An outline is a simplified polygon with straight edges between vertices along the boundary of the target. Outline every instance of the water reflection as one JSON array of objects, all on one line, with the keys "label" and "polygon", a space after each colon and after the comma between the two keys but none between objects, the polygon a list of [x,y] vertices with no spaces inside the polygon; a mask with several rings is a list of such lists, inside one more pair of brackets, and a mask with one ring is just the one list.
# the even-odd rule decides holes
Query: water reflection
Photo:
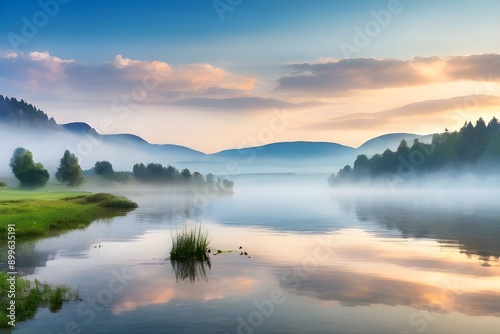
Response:
[{"label": "water reflection", "polygon": [[[263,326],[251,328],[255,332],[275,333],[286,332],[305,333],[416,333],[407,320],[415,312],[432,312],[439,320],[429,325],[428,333],[493,333],[500,327],[500,266],[495,257],[500,249],[493,241],[498,235],[499,208],[489,204],[470,201],[438,201],[434,198],[384,198],[342,195],[332,198],[327,193],[280,192],[280,197],[270,192],[249,193],[239,192],[232,198],[216,199],[200,211],[189,210],[192,202],[158,196],[128,196],[142,205],[135,212],[115,219],[111,226],[96,224],[53,240],[40,241],[28,247],[19,264],[39,264],[31,277],[54,283],[65,283],[79,289],[85,304],[96,303],[95,320],[90,322],[78,310],[82,303],[64,304],[58,318],[43,313],[33,321],[20,324],[19,333],[37,332],[41,325],[49,332],[62,332],[67,321],[74,321],[86,332],[126,332],[134,327],[138,333],[169,331],[180,333],[237,333],[240,318],[249,321],[277,289],[282,289],[287,302],[275,306],[273,315],[263,317]],[[165,262],[165,256],[171,248],[172,231],[184,225],[186,219],[200,220],[212,236],[211,245],[219,249],[236,250],[241,244],[252,258],[233,252],[213,256],[209,262]],[[116,277],[111,271],[121,272],[133,277],[121,291],[110,290],[110,284]],[[95,242],[102,242],[103,247],[94,248]],[[486,261],[489,266],[477,265]],[[112,291],[112,298],[104,291]]]},{"label": "water reflection", "polygon": [[388,230],[398,230],[404,238],[430,238],[437,239],[444,246],[458,246],[461,252],[469,256],[476,256],[480,259],[483,266],[488,266],[490,261],[498,262],[500,255],[500,221],[498,210],[498,205],[494,199],[498,198],[498,194],[487,194],[470,191],[461,193],[439,192],[430,192],[385,194],[376,196],[359,194],[344,196],[335,196],[336,201],[346,210],[353,210],[360,221],[375,221]]},{"label": "water reflection", "polygon": [[206,259],[200,260],[188,260],[180,261],[171,259],[170,262],[176,278],[177,283],[180,279],[181,281],[188,280],[192,283],[194,283],[200,280],[200,278],[206,281],[208,281],[207,271],[206,268],[211,269],[211,262],[209,257],[204,258]]}]

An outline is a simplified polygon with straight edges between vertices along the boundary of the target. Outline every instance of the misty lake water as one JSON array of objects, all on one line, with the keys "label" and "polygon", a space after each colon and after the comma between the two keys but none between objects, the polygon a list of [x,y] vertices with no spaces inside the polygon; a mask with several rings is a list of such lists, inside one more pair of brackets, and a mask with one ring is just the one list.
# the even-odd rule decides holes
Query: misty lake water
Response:
[{"label": "misty lake water", "polygon": [[[18,245],[18,268],[31,279],[66,284],[78,290],[83,300],[67,302],[58,313],[53,314],[47,309],[41,309],[34,319],[17,324],[14,333],[79,333],[148,333],[468,333],[500,333],[500,209],[497,194],[478,191],[461,192],[375,193],[355,194],[329,190],[323,186],[288,188],[248,187],[237,182],[234,195],[216,198],[206,202],[183,196],[168,195],[158,190],[121,192],[139,204],[139,208],[125,215],[104,221],[96,221],[84,230],[76,230],[58,237]],[[168,259],[172,235],[185,225],[199,224],[209,232],[213,249],[234,251],[211,256],[211,265],[193,267],[197,276],[183,279],[183,268],[173,267]]]}]

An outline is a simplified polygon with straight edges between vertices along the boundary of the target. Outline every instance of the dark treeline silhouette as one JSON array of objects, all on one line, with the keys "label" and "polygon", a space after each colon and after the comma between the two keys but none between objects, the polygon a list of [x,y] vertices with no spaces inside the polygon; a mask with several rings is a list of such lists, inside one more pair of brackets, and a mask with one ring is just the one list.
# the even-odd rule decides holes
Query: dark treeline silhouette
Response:
[{"label": "dark treeline silhouette", "polygon": [[196,171],[193,173],[188,169],[186,168],[181,171],[170,165],[166,167],[159,163],[150,163],[146,165],[142,163],[138,163],[133,166],[133,175],[139,182],[144,183],[170,185],[185,186],[197,188],[201,188],[207,185],[217,185],[222,190],[229,191],[233,191],[234,182],[226,179],[222,179],[218,178],[216,183],[215,177],[213,174],[209,173],[206,178],[200,173]]},{"label": "dark treeline silhouette", "polygon": [[327,181],[332,186],[363,184],[394,183],[392,182],[404,183],[422,176],[427,176],[432,173],[445,172],[452,176],[472,173],[478,176],[496,174],[500,174],[500,125],[497,119],[494,117],[487,125],[481,117],[474,126],[471,122],[466,122],[460,130],[451,133],[447,130],[443,133],[433,135],[431,144],[420,143],[416,138],[411,147],[403,139],[395,152],[388,149],[381,154],[376,154],[370,158],[365,155],[359,155],[352,166],[347,165],[336,174],[332,174]]},{"label": "dark treeline silhouette", "polygon": [[109,181],[114,181],[122,183],[127,183],[132,177],[132,173],[125,171],[114,171],[112,164],[108,161],[98,161],[95,163],[94,170],[95,174],[100,175],[105,179]]},{"label": "dark treeline silhouette", "polygon": [[6,123],[6,124],[32,128],[59,128],[59,127],[53,118],[49,118],[44,112],[30,104],[27,103],[23,100],[18,101],[17,99],[5,97],[0,94],[0,123]]}]

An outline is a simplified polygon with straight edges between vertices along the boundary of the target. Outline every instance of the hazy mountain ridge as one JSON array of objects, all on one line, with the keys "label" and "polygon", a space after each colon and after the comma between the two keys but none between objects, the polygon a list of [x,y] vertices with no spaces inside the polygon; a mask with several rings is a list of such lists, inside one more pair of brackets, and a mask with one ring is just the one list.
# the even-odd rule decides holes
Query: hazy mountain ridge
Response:
[{"label": "hazy mountain ridge", "polygon": [[[423,141],[424,136],[405,133],[388,134],[374,138],[355,148],[331,142],[317,142],[299,141],[274,143],[253,147],[223,150],[217,153],[207,154],[184,146],[171,144],[153,144],[134,134],[101,134],[85,122],[74,122],[60,125],[41,110],[21,100],[2,97],[0,101],[0,125],[6,125],[9,130],[14,132],[22,130],[28,133],[32,130],[47,130],[42,139],[36,136],[22,135],[23,139],[11,144],[10,148],[24,145],[28,148],[43,143],[54,147],[61,146],[60,150],[70,149],[83,158],[96,161],[106,159],[121,169],[129,170],[135,162],[159,162],[164,164],[180,165],[206,172],[226,172],[227,162],[234,162],[240,166],[243,173],[290,172],[306,173],[315,172],[324,173],[344,166],[359,154],[374,154],[388,148],[395,149],[402,139],[409,141],[418,138]],[[11,134],[10,139],[15,140],[19,135]],[[87,166],[92,165],[92,161],[88,161]],[[114,163],[121,160],[124,163]],[[43,151],[41,145],[38,150]]]},{"label": "hazy mountain ridge", "polygon": [[371,139],[367,141],[357,148],[358,154],[364,154],[368,156],[376,154],[381,152],[380,148],[384,147],[383,151],[388,148],[394,151],[398,147],[402,140],[404,140],[408,143],[413,143],[414,140],[417,139],[421,142],[426,143],[430,143],[432,140],[432,135],[420,135],[408,133],[392,133],[379,136]]}]

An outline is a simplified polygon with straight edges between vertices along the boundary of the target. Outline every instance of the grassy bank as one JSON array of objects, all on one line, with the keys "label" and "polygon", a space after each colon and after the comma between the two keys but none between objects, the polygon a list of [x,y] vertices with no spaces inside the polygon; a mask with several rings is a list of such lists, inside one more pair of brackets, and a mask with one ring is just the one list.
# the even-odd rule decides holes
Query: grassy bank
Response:
[{"label": "grassy bank", "polygon": [[9,318],[10,312],[8,308],[11,307],[11,300],[15,300],[15,322],[26,320],[31,318],[36,314],[38,307],[49,307],[51,312],[57,312],[62,306],[63,302],[79,298],[77,292],[71,292],[67,286],[52,286],[46,283],[42,283],[37,280],[33,281],[20,277],[15,277],[15,284],[7,279],[12,277],[5,273],[0,272],[0,328],[10,327],[9,322],[14,318]]},{"label": "grassy bank", "polygon": [[137,204],[123,197],[101,193],[95,194],[80,192],[50,191],[38,190],[25,190],[10,188],[0,189],[0,231],[1,243],[7,240],[7,224],[15,224],[16,234],[16,239],[21,239],[53,236],[73,229],[86,227],[93,221],[97,219],[109,218],[123,214],[128,210],[136,208]]}]

